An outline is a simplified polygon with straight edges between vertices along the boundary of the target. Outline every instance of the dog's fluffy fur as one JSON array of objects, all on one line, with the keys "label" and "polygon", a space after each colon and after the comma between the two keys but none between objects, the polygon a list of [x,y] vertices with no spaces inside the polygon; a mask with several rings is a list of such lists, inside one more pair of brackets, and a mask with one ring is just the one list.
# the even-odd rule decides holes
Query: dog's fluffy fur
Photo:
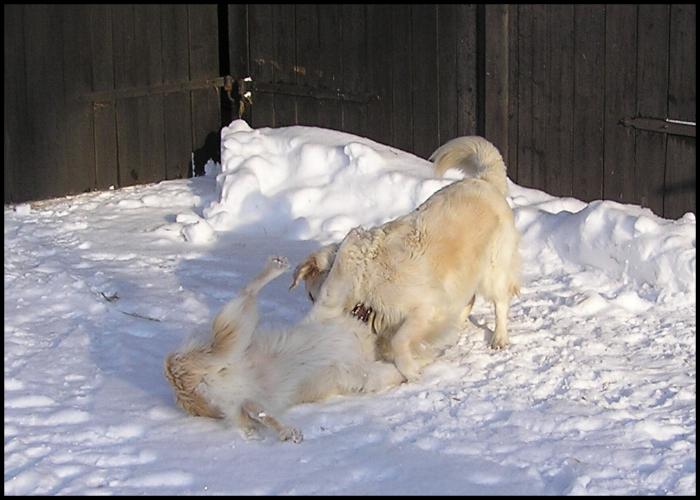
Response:
[{"label": "dog's fluffy fur", "polygon": [[338,244],[328,245],[310,255],[295,270],[292,287],[303,280],[313,302],[349,312],[359,304],[372,310],[371,326],[379,336],[380,349],[384,340],[383,356],[393,361],[407,379],[417,378],[421,366],[417,353],[418,346],[432,343],[440,334],[467,319],[477,293],[495,304],[496,325],[491,344],[495,348],[504,348],[508,342],[506,322],[511,298],[518,293],[520,260],[518,253],[519,235],[514,225],[513,214],[506,200],[507,192],[506,167],[497,148],[483,137],[470,136],[453,139],[436,150],[431,157],[439,175],[452,167],[461,169],[466,177],[439,190],[413,212],[372,229],[355,228]]},{"label": "dog's fluffy fur", "polygon": [[249,435],[261,427],[271,427],[281,440],[302,441],[302,433],[297,429],[281,424],[275,417],[292,405],[316,401],[335,394],[374,392],[399,384],[404,379],[393,364],[377,361],[374,336],[366,324],[321,303],[316,304],[302,321],[291,328],[278,331],[259,329],[255,297],[265,284],[281,274],[289,267],[285,258],[272,257],[262,272],[217,314],[213,322],[213,334],[209,342],[187,345],[165,359],[165,375],[173,387],[177,403],[191,415],[230,419]]}]

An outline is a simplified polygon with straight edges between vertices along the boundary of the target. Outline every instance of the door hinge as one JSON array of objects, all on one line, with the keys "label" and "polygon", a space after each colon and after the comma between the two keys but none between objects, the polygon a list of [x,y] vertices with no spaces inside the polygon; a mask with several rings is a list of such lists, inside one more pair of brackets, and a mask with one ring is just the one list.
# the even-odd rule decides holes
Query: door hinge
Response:
[{"label": "door hinge", "polygon": [[225,77],[213,78],[156,85],[145,87],[135,87],[91,92],[76,97],[78,101],[87,102],[106,102],[115,101],[121,99],[179,92],[210,88],[220,88],[224,86],[225,81]]},{"label": "door hinge", "polygon": [[632,127],[639,130],[676,135],[692,137],[696,137],[696,124],[692,122],[683,121],[666,118],[667,119],[640,117],[630,117],[621,119],[620,124],[627,127]]}]

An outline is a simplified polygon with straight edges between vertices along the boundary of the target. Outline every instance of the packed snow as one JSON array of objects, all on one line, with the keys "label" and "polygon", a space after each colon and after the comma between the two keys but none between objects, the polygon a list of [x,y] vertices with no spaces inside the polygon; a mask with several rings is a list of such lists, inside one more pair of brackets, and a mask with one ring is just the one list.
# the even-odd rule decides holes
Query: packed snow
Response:
[{"label": "packed snow", "polygon": [[[492,305],[479,299],[456,345],[452,346],[415,381],[377,395],[340,396],[291,409],[281,419],[305,432],[302,444],[279,443],[273,435],[250,441],[222,421],[188,416],[176,406],[162,370],[164,357],[194,332],[206,332],[214,313],[274,254],[286,255],[293,265],[322,244],[341,239],[352,226],[374,226],[410,211],[441,187],[462,177],[456,170],[435,178],[429,162],[400,150],[346,133],[309,127],[251,129],[243,120],[222,129],[222,162],[207,164],[207,176],[5,207],[5,407],[5,494],[467,494],[471,495],[696,494],[696,220],[692,212],[677,220],[666,220],[639,206],[555,197],[510,183],[510,199],[522,237],[523,286],[510,311],[511,346],[495,352],[487,344],[494,321]],[[311,306],[302,290],[287,291],[292,276],[284,275],[262,291],[259,305],[264,324],[287,324],[298,321]]]}]

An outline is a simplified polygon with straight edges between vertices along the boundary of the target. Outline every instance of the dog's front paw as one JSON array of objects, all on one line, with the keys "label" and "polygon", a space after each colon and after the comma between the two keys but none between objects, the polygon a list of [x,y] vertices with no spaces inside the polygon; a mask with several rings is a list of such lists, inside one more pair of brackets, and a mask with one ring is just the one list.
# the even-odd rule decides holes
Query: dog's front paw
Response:
[{"label": "dog's front paw", "polygon": [[419,365],[412,360],[402,360],[396,359],[395,362],[397,368],[401,374],[405,378],[407,382],[411,382],[415,381],[419,378],[420,374],[420,370]]},{"label": "dog's front paw", "polygon": [[286,427],[279,432],[278,436],[281,441],[286,441],[290,440],[294,443],[299,443],[303,441],[303,436],[302,432],[298,429],[291,427]]},{"label": "dog's front paw", "polygon": [[495,350],[499,350],[504,349],[509,345],[508,338],[506,337],[502,337],[494,336],[491,342],[491,348]]}]

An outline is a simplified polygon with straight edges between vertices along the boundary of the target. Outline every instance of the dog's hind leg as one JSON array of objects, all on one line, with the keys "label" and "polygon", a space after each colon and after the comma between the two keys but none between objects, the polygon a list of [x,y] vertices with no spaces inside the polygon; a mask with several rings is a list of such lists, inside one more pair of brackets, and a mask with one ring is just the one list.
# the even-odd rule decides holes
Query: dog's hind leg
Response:
[{"label": "dog's hind leg", "polygon": [[290,440],[295,443],[299,443],[304,439],[301,431],[295,428],[283,425],[275,418],[268,414],[262,406],[250,400],[246,400],[242,406],[242,410],[250,419],[274,430],[277,434],[279,439],[283,441]]},{"label": "dog's hind leg", "polygon": [[267,264],[263,270],[250,282],[243,288],[243,293],[255,295],[267,284],[274,279],[285,272],[289,267],[288,261],[285,257],[277,256],[273,256],[268,258]]},{"label": "dog's hind leg", "polygon": [[509,299],[505,298],[499,298],[494,301],[495,311],[495,325],[494,334],[492,338],[491,345],[492,349],[501,349],[507,347],[509,342],[507,329],[507,325],[509,306]]},{"label": "dog's hind leg", "polygon": [[475,301],[476,295],[473,295],[469,303],[465,306],[460,315],[460,324],[462,324],[466,323],[471,312],[473,308]]},{"label": "dog's hind leg", "polygon": [[269,258],[265,267],[254,279],[247,284],[239,294],[222,308],[213,321],[213,350],[221,353],[242,352],[249,345],[251,337],[258,323],[258,317],[256,303],[257,295],[264,286],[289,268],[287,258],[274,256]]}]

